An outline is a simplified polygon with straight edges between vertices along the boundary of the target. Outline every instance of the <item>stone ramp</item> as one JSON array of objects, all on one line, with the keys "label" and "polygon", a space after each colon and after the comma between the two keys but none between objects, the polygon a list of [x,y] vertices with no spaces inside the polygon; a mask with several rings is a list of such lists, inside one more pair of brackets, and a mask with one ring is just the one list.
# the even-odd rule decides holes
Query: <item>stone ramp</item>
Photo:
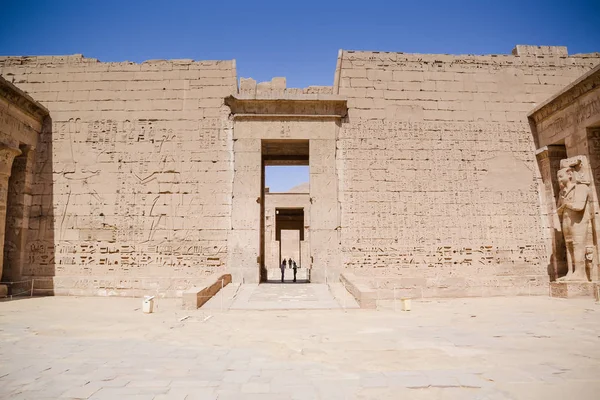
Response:
[{"label": "stone ramp", "polygon": [[329,284],[329,288],[332,294],[338,302],[342,309],[356,309],[361,308],[354,297],[347,289],[345,285],[340,282],[338,283]]},{"label": "stone ramp", "polygon": [[226,286],[221,290],[214,296],[203,305],[199,309],[206,310],[219,311],[228,310],[231,306],[235,299],[238,293],[240,287],[240,283],[231,283]]},{"label": "stone ramp", "polygon": [[235,310],[270,310],[303,309],[342,309],[340,303],[336,300],[326,284],[294,283],[264,283],[259,285],[247,284],[241,285],[237,294],[231,305],[230,309]]}]

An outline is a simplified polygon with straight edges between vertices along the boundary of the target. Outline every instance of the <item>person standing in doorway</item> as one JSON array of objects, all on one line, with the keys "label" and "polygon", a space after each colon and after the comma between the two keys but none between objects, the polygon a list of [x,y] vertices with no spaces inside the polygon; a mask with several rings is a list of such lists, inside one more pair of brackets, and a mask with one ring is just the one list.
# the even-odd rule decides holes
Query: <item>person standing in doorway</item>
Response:
[{"label": "person standing in doorway", "polygon": [[281,271],[281,281],[283,284],[284,280],[284,276],[286,267],[286,259],[283,259],[282,263],[280,267]]},{"label": "person standing in doorway", "polygon": [[297,262],[293,261],[293,282],[296,282],[297,267],[298,268],[296,263]]}]

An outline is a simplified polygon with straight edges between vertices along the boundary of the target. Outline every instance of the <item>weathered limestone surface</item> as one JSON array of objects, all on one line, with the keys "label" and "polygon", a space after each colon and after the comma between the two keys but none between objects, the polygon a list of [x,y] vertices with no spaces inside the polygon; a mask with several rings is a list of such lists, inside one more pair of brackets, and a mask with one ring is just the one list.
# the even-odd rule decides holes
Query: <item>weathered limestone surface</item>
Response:
[{"label": "weathered limestone surface", "polygon": [[233,173],[233,143],[224,98],[237,91],[235,61],[158,60],[141,63],[101,63],[96,60],[76,55],[45,57],[0,57],[0,74],[34,97],[49,109],[52,120],[51,128],[43,134],[35,155],[36,180],[32,188],[32,219],[27,235],[26,248],[29,258],[22,275],[36,278],[36,285],[41,284],[59,294],[90,294],[103,295],[120,293],[138,295],[156,292],[173,296],[200,282],[206,276],[225,269],[227,258],[227,236],[231,226],[231,200]]},{"label": "weathered limestone surface", "polygon": [[[115,400],[128,399],[286,399],[437,400],[490,399],[533,400],[598,400],[600,357],[597,334],[600,330],[600,308],[592,305],[590,299],[576,299],[569,302],[543,297],[520,298],[448,299],[441,301],[413,301],[411,313],[403,313],[389,303],[377,311],[315,309],[332,301],[323,299],[327,291],[304,285],[249,285],[240,289],[255,290],[243,310],[219,312],[221,293],[214,298],[215,307],[209,312],[180,310],[180,300],[162,299],[152,315],[141,313],[139,299],[124,298],[112,299],[61,297],[2,303],[3,358],[0,399],[66,399]],[[294,303],[317,305],[295,312],[275,307],[285,302],[292,305],[299,294],[302,298]],[[255,310],[261,304],[269,306],[269,312]]]},{"label": "weathered limestone surface", "polygon": [[[0,253],[4,254],[5,233],[7,210],[7,204],[9,188],[9,177],[10,179],[14,159],[21,154],[21,150],[4,144],[0,142],[0,249]],[[0,276],[3,276],[3,262],[0,266]]]},{"label": "weathered limestone surface", "polygon": [[202,306],[213,297],[222,289],[230,283],[231,283],[231,274],[222,274],[218,273],[204,279],[200,284],[183,292],[182,297],[182,307],[185,309],[194,310]]},{"label": "weathered limestone surface", "polygon": [[[29,225],[29,216],[32,202],[31,195],[31,189],[33,174],[33,154],[48,113],[46,109],[9,82],[0,77],[0,256],[0,282],[6,282],[11,288],[11,295],[21,291],[18,287],[21,282],[21,274],[26,261],[25,239]],[[8,294],[8,286],[0,283],[0,298]]]},{"label": "weathered limestone surface", "polygon": [[[281,276],[280,267],[281,257],[288,257],[298,249],[284,248],[284,242],[281,243],[281,248],[276,236],[276,208],[303,208],[304,212],[303,240],[300,241],[300,255],[295,259],[300,268],[298,272],[298,279],[308,279],[307,273],[311,266],[310,259],[310,231],[309,227],[310,215],[310,195],[307,193],[265,193],[265,232],[264,236],[265,246],[265,265],[268,280],[278,280]],[[291,271],[286,271],[286,276],[294,276]]]},{"label": "weathered limestone surface", "polygon": [[[600,54],[568,56],[565,47],[517,46],[512,56],[462,56],[340,51],[333,87],[286,88],[284,77],[264,83],[242,78],[238,91],[234,61],[159,60],[142,63],[103,63],[82,56],[0,57],[0,73],[49,109],[52,122],[22,167],[36,172],[31,188],[31,216],[23,244],[28,259],[22,270],[22,277],[35,277],[37,286],[62,294],[149,294],[178,295],[214,273],[230,272],[235,282],[259,282],[261,262],[262,186],[261,141],[305,140],[310,144],[310,178],[309,249],[313,282],[337,282],[341,271],[354,274],[356,283],[375,290],[382,299],[398,288],[398,296],[480,296],[506,294],[545,294],[554,247],[550,218],[554,205],[539,203],[539,191],[556,193],[556,178],[542,188],[533,151],[565,140],[567,156],[576,155],[571,149],[596,146],[597,129],[585,129],[569,140],[564,128],[590,125],[598,102],[586,90],[577,92],[577,124],[552,116],[540,118],[553,140],[531,140],[526,112],[599,63]],[[564,155],[554,148],[540,154],[555,166]],[[592,170],[600,164],[590,156]]]},{"label": "weathered limestone surface", "polygon": [[589,187],[590,183],[587,172],[588,167],[585,155],[561,160],[561,167],[557,175],[561,190],[557,206],[557,213],[561,221],[562,233],[566,246],[568,273],[560,279],[568,280],[589,281],[589,272],[586,267],[597,259],[593,237],[593,229],[592,194]]},{"label": "weathered limestone surface", "polygon": [[346,113],[345,100],[330,94],[318,95],[290,92],[286,90],[278,98],[267,93],[227,99],[232,111],[234,122],[233,134],[235,159],[234,164],[235,173],[233,185],[232,228],[229,241],[230,267],[235,282],[258,283],[261,260],[257,256],[260,252],[261,194],[261,170],[262,143],[283,141],[308,142],[310,170],[310,216],[308,234],[310,238],[311,282],[322,283],[329,281],[337,282],[339,278],[339,251],[338,228],[339,212],[337,192],[336,148],[335,143],[339,133],[340,120]]},{"label": "weathered limestone surface", "polygon": [[[291,259],[294,261],[299,262],[300,256],[300,232],[295,230],[285,230],[285,229],[281,231],[281,255],[287,259]],[[288,266],[289,269],[289,263]]]},{"label": "weathered limestone surface", "polygon": [[[552,280],[579,280],[584,288],[590,286],[582,284],[591,280],[595,285],[600,279],[600,258],[598,252],[600,245],[600,205],[598,201],[600,186],[600,64],[533,109],[529,116],[530,124],[537,150],[538,165],[544,190],[541,198],[543,205],[544,227],[551,244],[547,250],[550,261],[549,269]],[[555,284],[551,289],[558,293],[571,293],[575,291],[566,284]],[[576,291],[590,295],[590,290]]]},{"label": "weathered limestone surface", "polygon": [[536,164],[533,156],[534,146],[527,122],[527,112],[600,62],[600,54],[566,56],[566,49],[516,48],[517,55],[463,56],[341,51],[339,58],[334,93],[348,97],[349,116],[342,126],[337,143],[337,164],[341,213],[341,264],[387,296],[395,287],[401,289],[402,295],[449,296],[547,293],[548,241],[540,215]]},{"label": "weathered limestone surface", "polygon": [[550,282],[550,297],[569,298],[574,298],[585,297],[589,298],[596,297],[597,293],[597,284],[592,282],[580,281],[577,282],[573,281],[562,281],[558,282]]},{"label": "weathered limestone surface", "polygon": [[354,297],[361,308],[373,309],[377,307],[378,293],[377,289],[373,288],[366,282],[355,275],[351,272],[342,272],[340,275],[340,281],[348,292]]}]

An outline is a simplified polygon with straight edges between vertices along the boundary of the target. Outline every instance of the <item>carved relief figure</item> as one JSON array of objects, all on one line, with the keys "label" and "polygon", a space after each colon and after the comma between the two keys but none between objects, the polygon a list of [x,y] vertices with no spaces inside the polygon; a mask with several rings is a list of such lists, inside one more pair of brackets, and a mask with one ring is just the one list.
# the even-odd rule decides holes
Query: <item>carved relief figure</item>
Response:
[{"label": "carved relief figure", "polygon": [[[586,265],[591,264],[594,252],[591,221],[591,201],[589,183],[581,180],[577,171],[581,166],[581,159],[576,159],[558,171],[557,176],[561,190],[559,195],[557,212],[562,221],[562,230],[567,250],[567,256],[568,274],[558,280],[566,280],[589,281],[586,269]],[[561,167],[565,164],[561,163]]]}]

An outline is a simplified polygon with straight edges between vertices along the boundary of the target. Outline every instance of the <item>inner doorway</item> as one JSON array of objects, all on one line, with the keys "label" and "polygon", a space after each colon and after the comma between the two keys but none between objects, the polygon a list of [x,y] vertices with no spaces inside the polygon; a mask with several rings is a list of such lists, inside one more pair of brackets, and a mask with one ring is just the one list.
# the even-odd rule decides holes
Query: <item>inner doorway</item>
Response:
[{"label": "inner doorway", "polygon": [[[309,140],[262,140],[261,218],[260,271],[260,282],[281,282],[281,267],[283,259],[295,261],[297,268],[297,282],[310,282],[310,261],[309,230],[310,210],[309,177]],[[282,190],[281,184],[272,190],[267,183],[274,186],[276,181],[272,179],[267,179],[267,174],[276,168],[280,181],[283,172],[283,180],[289,180],[293,188]],[[286,261],[285,281],[293,282],[293,270]]]},{"label": "inner doorway", "polygon": [[[279,245],[279,249],[278,266],[281,266],[285,259],[287,261],[284,272],[285,282],[310,282],[309,269],[302,267],[303,263],[303,258],[307,258],[307,243],[305,242],[304,221],[304,209],[300,208],[277,208],[275,212],[276,216],[275,226],[276,240]],[[280,275],[277,275],[277,279],[280,283]],[[294,267],[296,267],[296,272],[294,275]],[[290,266],[290,259],[292,264]]]}]

